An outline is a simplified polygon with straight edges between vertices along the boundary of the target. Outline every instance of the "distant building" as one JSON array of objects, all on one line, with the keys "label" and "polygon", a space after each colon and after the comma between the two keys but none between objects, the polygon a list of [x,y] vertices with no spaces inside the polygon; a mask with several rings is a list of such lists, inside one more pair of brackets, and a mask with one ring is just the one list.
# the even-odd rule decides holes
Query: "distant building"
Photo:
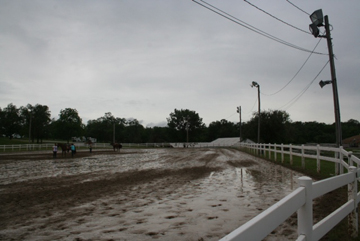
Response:
[{"label": "distant building", "polygon": [[89,137],[87,138],[84,136],[80,137],[74,137],[70,138],[72,139],[72,142],[87,142],[85,141],[89,140],[93,143],[96,143],[97,141],[97,139],[95,138]]},{"label": "distant building", "polygon": [[360,143],[360,135],[355,135],[357,136],[354,136],[347,138],[343,140],[342,141],[343,147],[359,147]]}]

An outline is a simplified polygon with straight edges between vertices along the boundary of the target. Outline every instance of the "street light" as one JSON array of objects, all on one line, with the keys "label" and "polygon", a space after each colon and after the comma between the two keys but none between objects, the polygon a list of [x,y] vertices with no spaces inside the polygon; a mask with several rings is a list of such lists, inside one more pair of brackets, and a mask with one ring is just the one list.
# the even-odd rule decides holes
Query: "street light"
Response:
[{"label": "street light", "polygon": [[[314,11],[310,16],[312,22],[309,26],[310,30],[315,37],[319,37],[326,38],[328,47],[330,67],[331,71],[331,80],[323,81],[319,82],[321,88],[325,85],[331,83],[333,91],[334,109],[335,116],[336,132],[336,143],[338,147],[342,146],[342,134],[340,114],[340,110],[338,94],[336,74],[335,70],[334,57],[332,46],[332,41],[331,37],[328,17],[327,15],[324,17],[325,21],[325,26],[323,23],[323,14],[321,9]],[[322,27],[323,26],[325,27],[326,35],[319,35],[319,31],[318,27]]]},{"label": "street light", "polygon": [[241,107],[240,105],[238,108],[237,106],[237,113],[239,113],[239,114],[240,124],[239,122],[240,132],[239,137],[240,139],[239,139],[241,143]]},{"label": "street light", "polygon": [[251,87],[256,87],[258,90],[258,132],[257,143],[260,143],[260,86],[257,82],[253,81]]},{"label": "street light", "polygon": [[189,146],[188,142],[189,144],[189,138],[188,134],[190,123],[189,122],[190,118],[188,114],[186,118],[184,116],[184,121],[186,121],[185,130],[186,128],[187,138],[187,148]]},{"label": "street light", "polygon": [[322,10],[320,9],[318,10],[316,10],[312,15],[311,13],[310,18],[312,22],[313,23],[309,25],[309,28],[311,32],[314,36],[314,37],[318,37],[320,32],[318,28],[318,27],[323,26],[323,17]]}]

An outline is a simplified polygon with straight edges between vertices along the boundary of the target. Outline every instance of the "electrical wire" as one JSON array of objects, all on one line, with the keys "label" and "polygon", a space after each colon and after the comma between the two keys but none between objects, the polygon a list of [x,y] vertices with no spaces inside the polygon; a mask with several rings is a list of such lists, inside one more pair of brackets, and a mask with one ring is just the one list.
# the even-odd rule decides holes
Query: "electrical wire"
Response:
[{"label": "electrical wire", "polygon": [[300,8],[288,0],[286,0],[286,1],[299,10],[304,13],[308,15],[309,17],[310,15],[310,14]]},{"label": "electrical wire", "polygon": [[326,55],[328,54],[318,52],[314,52],[312,51],[298,46],[285,41],[265,32],[245,22],[229,14],[202,0],[199,0],[205,4],[203,4],[194,0],[192,0],[192,1],[205,8],[229,20],[250,30],[261,35],[279,43],[283,44],[289,47],[303,51],[321,55]]},{"label": "electrical wire", "polygon": [[[310,53],[310,54],[300,68],[288,83],[283,87],[279,90],[271,94],[267,94],[262,92],[260,93],[264,95],[270,96],[274,95],[280,92],[288,86],[295,78],[300,72],[303,68],[307,62],[310,58],[313,53]],[[314,48],[313,51],[316,49],[322,39],[321,37],[320,39]]]},{"label": "electrical wire", "polygon": [[[280,109],[288,110],[286,109],[288,109],[299,100],[302,95],[306,92],[316,79],[321,73],[328,64],[329,63],[329,59],[320,71],[310,83],[296,96],[292,99],[286,104],[279,108]],[[286,108],[284,107],[287,106]]]},{"label": "electrical wire", "polygon": [[307,34],[313,35],[308,31],[306,31],[299,28],[284,21],[271,14],[264,10],[260,8],[246,0],[243,1],[247,3],[251,6],[259,10],[273,18],[291,27]]},{"label": "electrical wire", "polygon": [[254,108],[258,100],[258,97],[256,97],[255,101],[252,107],[249,112],[246,113],[252,113],[252,111]]}]

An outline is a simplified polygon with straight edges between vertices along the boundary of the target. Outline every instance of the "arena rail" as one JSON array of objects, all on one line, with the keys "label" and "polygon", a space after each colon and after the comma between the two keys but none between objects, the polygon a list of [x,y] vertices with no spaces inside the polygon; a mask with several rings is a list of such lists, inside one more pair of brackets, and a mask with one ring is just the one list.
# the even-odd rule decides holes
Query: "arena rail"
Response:
[{"label": "arena rail", "polygon": [[[298,229],[298,241],[303,240],[309,241],[318,240],[322,237],[344,218],[348,215],[349,228],[349,232],[352,237],[358,237],[358,226],[357,207],[360,201],[360,193],[357,186],[358,178],[360,174],[360,170],[351,165],[349,173],[343,174],[313,183],[311,178],[307,177],[299,177],[299,187],[290,194],[260,214],[221,239],[219,241],[252,240],[262,240],[294,213],[297,211],[298,221],[297,219]],[[332,191],[347,184],[348,186],[348,201],[336,210],[320,221],[313,226],[313,210],[312,204],[314,199],[324,194]]]},{"label": "arena rail", "polygon": [[[217,147],[228,147],[233,145],[215,143],[217,144],[211,143],[122,143],[123,147],[130,148],[169,148],[167,147],[183,148],[185,144],[187,148],[188,147],[205,147],[203,148],[210,147],[208,148]],[[43,144],[24,144],[4,145],[0,145],[0,151],[17,151],[48,150],[52,150],[54,143],[45,143]],[[113,148],[109,143],[93,143],[93,148]],[[87,148],[88,146],[87,144],[80,142],[74,142],[75,146],[81,148]],[[63,143],[65,141],[60,141]]]},{"label": "arena rail", "polygon": [[273,155],[275,162],[280,154],[281,162],[284,162],[284,155],[289,155],[291,166],[293,163],[293,156],[297,156],[301,157],[301,162],[302,168],[305,168],[305,158],[315,159],[317,166],[317,172],[320,172],[321,168],[321,160],[332,162],[340,165],[335,165],[335,173],[340,174],[344,173],[344,168],[349,169],[355,162],[359,167],[360,163],[360,158],[354,155],[354,153],[350,151],[346,151],[343,147],[334,147],[315,145],[311,146],[305,145],[291,145],[293,144],[286,145],[282,144],[244,143],[240,143],[240,147],[249,149],[252,153],[257,154],[266,158],[269,157],[270,159]]},{"label": "arena rail", "polygon": [[[358,237],[358,216],[357,212],[360,199],[360,192],[358,192],[358,183],[360,175],[360,159],[354,156],[342,148],[324,147],[317,146],[313,147],[298,146],[269,144],[243,144],[241,145],[249,148],[253,151],[266,154],[266,151],[276,153],[280,153],[283,162],[285,153],[290,155],[300,155],[302,158],[307,157],[334,162],[339,164],[347,169],[348,173],[343,174],[312,183],[312,179],[308,177],[299,177],[299,187],[290,194],[269,208],[221,239],[221,241],[250,240],[262,240],[280,225],[296,211],[297,212],[298,236],[297,241],[307,241],[318,240],[322,237],[348,215],[348,231],[352,238]],[[313,209],[312,204],[314,199],[343,186],[348,185],[348,198],[347,202],[313,226]],[[321,150],[335,152],[337,157],[333,158],[326,156],[320,156]],[[299,152],[294,152],[292,148],[300,150]],[[352,166],[356,163],[358,167]],[[310,154],[311,150],[315,155]],[[287,147],[288,151],[284,151]]]}]

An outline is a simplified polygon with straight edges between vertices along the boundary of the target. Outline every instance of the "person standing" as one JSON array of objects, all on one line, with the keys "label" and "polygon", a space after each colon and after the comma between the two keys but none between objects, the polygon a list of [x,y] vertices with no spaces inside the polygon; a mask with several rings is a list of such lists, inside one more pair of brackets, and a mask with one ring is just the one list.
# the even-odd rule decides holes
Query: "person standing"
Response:
[{"label": "person standing", "polygon": [[53,158],[56,158],[57,153],[57,149],[58,149],[56,142],[53,147]]},{"label": "person standing", "polygon": [[75,150],[75,146],[72,142],[70,149],[71,147],[71,151],[72,157],[74,156],[76,149]]},{"label": "person standing", "polygon": [[92,151],[92,143],[89,144],[89,150],[91,154]]}]

